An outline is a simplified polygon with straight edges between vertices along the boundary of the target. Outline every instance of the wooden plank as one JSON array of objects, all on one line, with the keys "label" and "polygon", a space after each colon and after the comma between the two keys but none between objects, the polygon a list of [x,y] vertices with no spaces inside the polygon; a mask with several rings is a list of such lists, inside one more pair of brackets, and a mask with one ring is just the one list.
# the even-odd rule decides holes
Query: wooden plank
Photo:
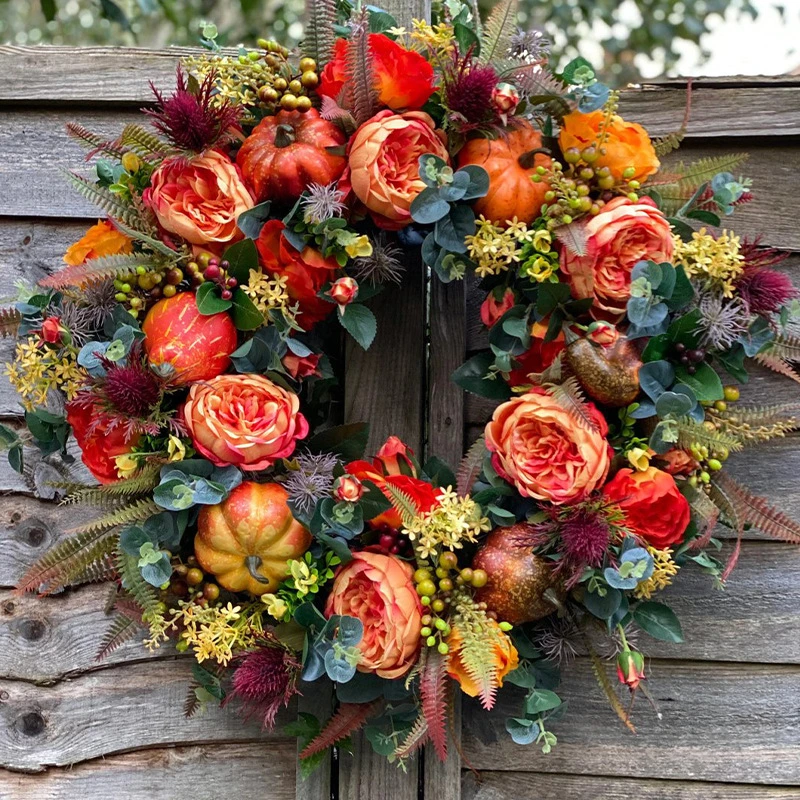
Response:
[{"label": "wooden plank", "polygon": [[[313,773],[307,777],[303,777],[298,756],[302,748],[299,739],[292,754],[295,765],[295,786],[297,800],[331,800],[332,792],[332,757],[330,748],[326,751],[322,760]],[[300,683],[299,687],[302,695],[297,698],[297,713],[310,713],[323,721],[328,719],[333,708],[333,687],[326,677],[312,684]],[[239,788],[237,783],[237,794]]]},{"label": "wooden plank", "polygon": [[597,686],[586,661],[581,659],[565,669],[561,692],[571,702],[566,717],[552,724],[559,743],[546,757],[537,748],[514,745],[505,733],[505,718],[518,715],[523,695],[503,689],[497,709],[489,715],[472,701],[464,704],[464,760],[478,770],[541,772],[607,776],[796,786],[800,759],[800,667],[794,666],[650,661],[648,688],[664,717],[660,721],[643,698],[639,698],[635,720],[638,732],[635,736],[622,727]]},{"label": "wooden plank", "polygon": [[[0,680],[0,691],[7,699],[0,706],[0,766],[20,771],[37,772],[52,766],[65,766],[116,753],[169,745],[191,744],[212,738],[220,743],[267,741],[281,738],[278,733],[263,732],[257,719],[246,722],[230,708],[209,707],[206,712],[187,719],[182,710],[191,677],[191,662],[187,659],[126,664],[86,674],[50,687],[41,687],[27,682]],[[279,715],[277,730],[295,714],[295,705]],[[295,743],[292,739],[290,748],[294,753]]]},{"label": "wooden plank", "polygon": [[667,781],[647,779],[613,778],[602,776],[564,775],[560,774],[482,771],[478,777],[465,770],[462,781],[462,797],[466,800],[518,800],[532,798],[539,800],[586,800],[590,798],[612,798],[616,800],[786,800],[798,798],[798,787],[791,788],[692,781]]},{"label": "wooden plank", "polygon": [[50,769],[41,774],[32,775],[0,771],[0,796],[7,800],[74,800],[78,798],[123,798],[127,800],[151,800],[156,797],[172,800],[218,800],[232,795],[269,800],[294,800],[295,784],[293,773],[294,749],[292,740],[275,740],[268,743],[216,743],[156,749],[113,756],[81,764],[65,769]]}]

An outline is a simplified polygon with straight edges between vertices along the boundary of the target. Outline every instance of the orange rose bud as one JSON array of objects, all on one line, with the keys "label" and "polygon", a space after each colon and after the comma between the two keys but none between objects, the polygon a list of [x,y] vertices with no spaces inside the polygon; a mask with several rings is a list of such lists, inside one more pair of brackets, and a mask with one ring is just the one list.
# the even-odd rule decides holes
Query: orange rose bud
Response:
[{"label": "orange rose bud", "polygon": [[357,667],[360,672],[374,673],[383,678],[394,679],[405,675],[416,661],[420,644],[421,604],[413,583],[413,569],[409,564],[394,556],[365,551],[354,552],[352,560],[338,569],[325,609],[325,616],[330,617],[335,614],[352,616],[360,619],[364,626],[363,637],[358,647],[363,657]]},{"label": "orange rose bud", "polygon": [[624,314],[630,295],[631,273],[635,265],[643,260],[651,260],[658,263],[671,262],[674,248],[670,224],[651,199],[644,197],[635,204],[625,197],[614,197],[595,217],[590,217],[585,228],[587,242],[586,255],[578,256],[567,248],[562,248],[560,264],[562,272],[569,281],[575,299],[594,298],[592,313],[599,317],[618,318]]},{"label": "orange rose bud", "polygon": [[613,452],[606,439],[608,427],[601,413],[589,402],[587,407],[596,424],[595,430],[576,423],[570,413],[545,390],[537,388],[501,404],[495,411],[485,430],[487,447],[492,454],[492,465],[499,475],[514,485],[522,496],[559,505],[580,502],[601,485],[607,476]]},{"label": "orange rose bud", "polygon": [[605,497],[621,508],[625,515],[625,526],[655,548],[664,549],[681,542],[691,517],[689,502],[679,491],[673,476],[652,466],[642,472],[625,468],[620,470],[604,488]]},{"label": "orange rose bud", "polygon": [[586,333],[586,338],[595,344],[604,347],[611,348],[618,340],[621,334],[614,325],[608,322],[600,320],[595,322],[590,325]]},{"label": "orange rose bud", "polygon": [[510,638],[499,629],[499,625],[494,620],[488,619],[488,623],[496,629],[497,636],[492,635],[492,641],[498,640],[492,651],[492,656],[496,669],[496,686],[489,692],[483,690],[470,674],[463,662],[460,653],[464,638],[458,628],[454,626],[447,640],[449,651],[447,669],[448,675],[459,683],[462,691],[469,696],[474,697],[480,694],[482,704],[487,710],[492,708],[494,704],[495,689],[502,687],[504,677],[519,666],[519,655]]},{"label": "orange rose bud", "polygon": [[359,479],[351,475],[346,475],[338,477],[333,486],[333,495],[336,500],[340,502],[356,503],[360,500],[364,493],[364,487]]},{"label": "orange rose bud", "polygon": [[432,154],[449,163],[450,159],[446,146],[435,130],[435,121],[427,114],[418,110],[397,114],[385,109],[362,125],[351,138],[348,160],[349,165],[339,184],[341,191],[351,190],[369,211],[377,226],[395,231],[411,223],[410,205],[425,186],[419,175],[418,161],[422,155]]},{"label": "orange rose bud", "polygon": [[319,375],[318,365],[321,357],[320,354],[311,354],[307,356],[298,356],[288,351],[281,361],[288,374],[296,380],[315,375]]},{"label": "orange rose bud", "polygon": [[[617,115],[612,116],[609,124],[605,124],[605,112],[599,109],[587,114],[575,110],[563,118],[559,141],[562,152],[574,147],[580,151],[592,146],[598,147],[599,155],[592,164],[593,168],[608,167],[615,180],[619,182],[625,178],[634,179],[641,182],[658,171],[660,164],[651,141],[645,129],[640,124],[627,122]],[[602,145],[598,145],[602,133],[605,137]]]},{"label": "orange rose bud", "polygon": [[353,302],[357,296],[359,287],[356,280],[348,276],[344,276],[335,280],[326,294],[340,306],[346,306]]},{"label": "orange rose bud", "polygon": [[114,255],[130,254],[132,250],[132,240],[120,232],[108,221],[101,221],[92,226],[80,240],[69,247],[64,256],[64,261],[71,266],[77,266],[90,259]]},{"label": "orange rose bud", "polygon": [[53,316],[44,319],[40,330],[40,334],[43,342],[50,344],[59,344],[62,340],[63,330],[61,326],[60,318]]},{"label": "orange rose bud", "polygon": [[192,384],[182,410],[183,420],[192,438],[194,447],[205,457],[218,466],[235,465],[246,471],[256,471],[265,469],[294,452],[297,441],[307,435],[310,426],[299,410],[299,398],[263,376],[256,374],[237,375],[220,375],[205,382]]},{"label": "orange rose bud", "polygon": [[417,472],[413,459],[414,451],[396,436],[390,436],[377,452],[373,463],[380,465],[385,475],[406,475],[417,476]]},{"label": "orange rose bud", "polygon": [[617,673],[619,681],[627,686],[632,690],[636,690],[641,681],[645,679],[644,668],[644,658],[641,653],[626,648],[619,653],[617,659]]},{"label": "orange rose bud", "polygon": [[497,111],[504,123],[506,123],[508,115],[513,114],[517,107],[521,98],[518,90],[513,85],[504,82],[499,84],[492,90],[491,99],[492,105]]},{"label": "orange rose bud", "polygon": [[143,200],[152,209],[163,228],[193,244],[224,243],[236,241],[243,236],[236,223],[238,216],[254,206],[254,199],[243,182],[239,168],[217,150],[210,150],[189,160],[182,156],[165,160],[152,174],[149,188],[143,193]]},{"label": "orange rose bud", "polygon": [[497,287],[489,293],[481,305],[480,310],[480,315],[482,323],[488,328],[493,327],[505,313],[513,307],[516,303],[516,293],[509,286],[502,290],[502,287]]}]

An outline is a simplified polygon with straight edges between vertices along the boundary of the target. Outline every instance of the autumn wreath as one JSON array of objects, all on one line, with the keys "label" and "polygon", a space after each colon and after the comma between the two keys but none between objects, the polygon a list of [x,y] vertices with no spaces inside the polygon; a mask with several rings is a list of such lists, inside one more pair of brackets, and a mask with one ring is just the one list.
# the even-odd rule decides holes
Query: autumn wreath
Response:
[{"label": "autumn wreath", "polygon": [[[718,560],[717,521],[740,536],[747,526],[800,543],[800,527],[727,475],[729,455],[798,427],[797,406],[742,408],[733,381],[746,382],[749,358],[798,380],[789,362],[798,354],[796,290],[776,265],[781,256],[719,226],[751,193],[734,156],[661,170],[659,158],[677,146],[685,130],[655,142],[640,125],[618,116],[618,95],[599,82],[587,61],[577,58],[557,74],[546,67],[546,39],[514,27],[513,0],[502,2],[482,25],[456,0],[433,25],[418,20],[406,31],[384,12],[362,10],[342,17],[343,4],[318,0],[300,55],[270,40],[236,53],[220,49],[207,25],[205,53],[183,60],[173,95],[156,94],[145,125],[128,125],[113,142],[72,124],[68,130],[95,158],[92,175],[69,174],[74,187],[108,215],[66,251],[66,267],[27,290],[2,315],[3,330],[20,336],[8,374],[26,409],[27,431],[0,430],[13,467],[25,473],[36,447],[62,478],[48,485],[68,503],[96,505],[98,517],[61,542],[27,573],[18,588],[48,593],[77,582],[115,580],[115,611],[102,654],[145,629],[149,649],[171,641],[196,658],[189,707],[221,701],[274,725],[278,710],[311,681],[332,680],[340,707],[331,720],[303,719],[305,764],[364,724],[377,750],[400,763],[429,740],[444,758],[453,687],[491,708],[504,681],[526,690],[517,715],[505,723],[514,741],[552,748],[559,661],[577,651],[590,654],[602,689],[627,725],[629,716],[604,671],[610,663],[631,693],[644,688],[645,664],[635,633],[680,642],[681,624],[658,594],[691,568],[725,581],[737,559]],[[404,271],[404,253],[415,248],[436,280],[476,277],[486,294],[480,313],[490,344],[453,374],[461,388],[500,402],[456,474],[438,459],[422,463],[394,436],[365,460],[366,425],[335,425],[338,324],[368,349],[377,323],[366,302]],[[82,483],[70,458],[70,439],[99,486]]]}]

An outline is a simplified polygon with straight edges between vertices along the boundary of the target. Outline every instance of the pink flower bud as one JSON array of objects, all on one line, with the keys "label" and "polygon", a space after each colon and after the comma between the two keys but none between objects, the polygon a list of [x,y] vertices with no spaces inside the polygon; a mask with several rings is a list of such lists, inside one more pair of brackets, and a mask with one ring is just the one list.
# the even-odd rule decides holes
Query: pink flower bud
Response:
[{"label": "pink flower bud", "polygon": [[337,501],[353,503],[358,502],[361,498],[364,492],[364,487],[360,480],[351,475],[345,474],[337,479],[334,484],[333,491],[334,497]]},{"label": "pink flower bud", "polygon": [[508,83],[500,83],[492,90],[491,101],[493,105],[505,123],[508,115],[513,114],[517,107],[520,101],[520,95],[516,87]]},{"label": "pink flower bud", "polygon": [[620,652],[617,658],[617,673],[619,681],[625,684],[632,690],[637,689],[641,680],[645,679],[644,668],[644,658],[641,653],[626,648]]},{"label": "pink flower bud", "polygon": [[329,297],[342,307],[350,304],[355,300],[358,293],[358,284],[355,279],[346,276],[340,278],[333,282],[328,292]]}]

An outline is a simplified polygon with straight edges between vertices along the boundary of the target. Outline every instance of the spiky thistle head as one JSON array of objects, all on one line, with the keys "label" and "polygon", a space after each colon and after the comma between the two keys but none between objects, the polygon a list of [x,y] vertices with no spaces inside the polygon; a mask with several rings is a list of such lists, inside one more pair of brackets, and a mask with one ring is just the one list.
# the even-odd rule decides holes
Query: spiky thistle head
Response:
[{"label": "spiky thistle head", "polygon": [[242,710],[246,718],[256,715],[260,717],[264,728],[273,728],[279,709],[287,705],[292,696],[298,693],[297,682],[301,665],[293,653],[270,631],[266,631],[257,638],[255,648],[235,657],[232,663],[234,670],[232,681],[232,688],[226,698],[226,702],[233,699],[240,701]]},{"label": "spiky thistle head", "polygon": [[737,286],[738,292],[749,309],[754,314],[769,314],[778,312],[786,303],[796,297],[798,293],[789,276],[774,269],[764,268],[745,275]]},{"label": "spiky thistle head", "polygon": [[345,194],[334,184],[325,185],[313,183],[306,188],[306,195],[301,202],[303,210],[303,218],[306,224],[318,224],[342,215],[346,207],[344,202]]},{"label": "spiky thistle head", "polygon": [[175,147],[182,150],[201,152],[225,140],[231,126],[237,123],[242,109],[232,104],[215,102],[213,95],[216,75],[213,71],[208,74],[194,93],[190,87],[180,65],[177,69],[176,90],[168,99],[151,83],[151,87],[157,102],[156,108],[144,111],[153,118],[153,125]]},{"label": "spiky thistle head", "polygon": [[365,281],[375,285],[391,282],[400,284],[405,267],[401,260],[402,252],[400,248],[388,242],[385,235],[381,234],[371,240],[373,250],[371,255],[357,258],[353,262],[351,270],[354,276],[361,282]]},{"label": "spiky thistle head", "polygon": [[728,301],[715,292],[707,292],[702,295],[698,303],[698,309],[700,313],[696,331],[700,334],[700,343],[702,347],[720,351],[724,351],[732,347],[747,330],[751,318],[750,309],[739,297]]},{"label": "spiky thistle head", "polygon": [[329,453],[313,454],[306,452],[297,456],[295,460],[296,468],[278,479],[283,485],[289,494],[289,501],[301,514],[310,515],[318,502],[330,494],[334,480],[334,470],[338,462],[337,456]]},{"label": "spiky thistle head", "polygon": [[497,111],[492,102],[492,93],[499,79],[493,66],[481,64],[473,59],[469,52],[461,58],[456,53],[444,72],[444,104],[448,111],[450,120],[455,126],[464,131],[497,124],[500,120]]},{"label": "spiky thistle head", "polygon": [[58,306],[51,311],[60,315],[62,324],[70,333],[75,344],[81,346],[92,339],[100,333],[105,322],[118,304],[115,298],[116,290],[111,279],[87,286],[74,295],[65,295]]},{"label": "spiky thistle head", "polygon": [[508,54],[513,58],[521,59],[529,63],[534,63],[546,60],[549,54],[551,43],[542,30],[536,29],[525,31],[519,29],[510,38]]},{"label": "spiky thistle head", "polygon": [[561,540],[560,548],[566,559],[575,564],[594,567],[601,566],[611,540],[611,528],[605,516],[594,509],[580,507],[575,509],[575,513],[569,516],[561,522],[560,536]]}]

